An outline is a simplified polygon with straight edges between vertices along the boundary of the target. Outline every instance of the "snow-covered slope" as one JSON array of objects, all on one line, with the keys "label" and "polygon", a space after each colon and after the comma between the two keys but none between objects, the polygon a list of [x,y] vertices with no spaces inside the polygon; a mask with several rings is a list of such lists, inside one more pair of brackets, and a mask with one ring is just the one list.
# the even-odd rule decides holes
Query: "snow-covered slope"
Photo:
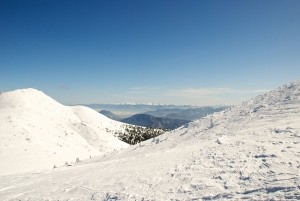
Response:
[{"label": "snow-covered slope", "polygon": [[118,149],[129,146],[111,135],[113,134],[107,132],[108,128],[111,131],[122,129],[123,124],[111,120],[93,110],[86,107],[68,107],[60,104],[43,93],[34,89],[23,89],[10,92],[0,93],[0,174],[7,174],[45,169],[63,165],[67,163],[75,162],[76,158],[85,159]]},{"label": "snow-covered slope", "polygon": [[128,148],[117,153],[111,153],[71,167],[58,168],[50,172],[38,174],[0,176],[0,200],[127,200],[192,200],[221,199],[225,198],[233,200],[245,199],[262,200],[296,200],[300,198],[300,82],[297,81],[265,94],[226,111],[214,114],[156,138]]}]

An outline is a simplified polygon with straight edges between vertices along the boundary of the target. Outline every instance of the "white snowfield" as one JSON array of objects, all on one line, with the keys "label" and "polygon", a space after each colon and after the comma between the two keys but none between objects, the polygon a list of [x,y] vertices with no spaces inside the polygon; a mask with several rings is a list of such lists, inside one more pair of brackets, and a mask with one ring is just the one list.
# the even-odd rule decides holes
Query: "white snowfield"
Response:
[{"label": "white snowfield", "polygon": [[71,167],[64,167],[45,172],[16,175],[8,175],[0,177],[0,200],[203,200],[218,199],[241,200],[245,199],[260,200],[300,200],[300,80],[248,101],[239,106],[233,107],[224,112],[216,113],[201,119],[181,128],[158,137],[120,151],[82,162]]},{"label": "white snowfield", "polygon": [[55,166],[62,166],[66,163],[70,164],[75,162],[77,157],[80,160],[86,159],[129,146],[115,137],[106,130],[120,130],[123,124],[109,119],[93,110],[86,107],[79,106],[69,107],[60,104],[41,92],[34,89],[24,89],[0,94],[0,175],[33,171],[38,171],[44,169],[51,169]]}]

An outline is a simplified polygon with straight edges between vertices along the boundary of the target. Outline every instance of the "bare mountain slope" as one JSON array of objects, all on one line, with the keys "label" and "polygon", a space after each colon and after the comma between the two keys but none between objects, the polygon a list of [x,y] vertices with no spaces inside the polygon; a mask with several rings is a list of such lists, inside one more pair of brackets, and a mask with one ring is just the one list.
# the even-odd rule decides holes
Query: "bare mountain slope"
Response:
[{"label": "bare mountain slope", "polygon": [[93,110],[86,107],[70,107],[64,106],[47,96],[41,92],[34,89],[24,89],[0,94],[0,174],[6,174],[51,168],[54,166],[60,166],[66,163],[75,162],[76,158],[84,159],[122,148],[127,147],[126,143],[122,142],[106,131],[108,129],[111,131],[116,130],[120,130],[123,124],[109,119]]},{"label": "bare mountain slope", "polygon": [[300,198],[300,82],[297,81],[253,99],[240,105],[218,113],[205,117],[186,126],[118,152],[109,154],[103,157],[95,158],[82,164],[67,168],[59,168],[50,173],[4,176],[0,177],[0,200],[69,200],[73,199],[78,200],[187,200],[228,199],[235,200],[242,199],[265,200],[296,200]]}]

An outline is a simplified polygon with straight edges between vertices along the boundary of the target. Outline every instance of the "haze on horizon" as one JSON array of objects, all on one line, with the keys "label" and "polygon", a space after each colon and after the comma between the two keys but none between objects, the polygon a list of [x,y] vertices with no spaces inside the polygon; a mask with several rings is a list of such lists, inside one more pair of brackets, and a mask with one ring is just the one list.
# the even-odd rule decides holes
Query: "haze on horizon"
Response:
[{"label": "haze on horizon", "polygon": [[36,88],[64,104],[119,103],[159,103],[163,104],[216,105],[235,104],[283,84],[299,79],[300,71],[300,1],[295,0],[283,1],[278,0],[252,1],[244,1],[232,0],[228,1],[170,0],[161,1],[157,0],[149,1],[126,0],[122,1],[79,1],[67,0],[63,1],[37,0],[12,0],[10,1],[0,1],[0,91],[8,91],[20,88]]}]

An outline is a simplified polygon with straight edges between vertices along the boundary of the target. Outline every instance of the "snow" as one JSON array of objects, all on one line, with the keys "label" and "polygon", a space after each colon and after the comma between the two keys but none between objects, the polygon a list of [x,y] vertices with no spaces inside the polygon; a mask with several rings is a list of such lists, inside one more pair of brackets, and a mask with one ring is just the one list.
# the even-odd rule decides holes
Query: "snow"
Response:
[{"label": "snow", "polygon": [[127,147],[127,144],[117,139],[109,132],[122,129],[123,124],[109,119],[93,110],[86,107],[68,107],[60,104],[43,93],[34,89],[24,89],[0,94],[0,175],[16,173],[22,173],[30,171],[38,171],[44,169],[51,169],[55,166],[61,166],[67,163],[74,163],[78,157],[81,160],[96,156],[119,149]]},{"label": "snow", "polygon": [[48,171],[36,173],[0,176],[0,200],[7,200],[195,200],[224,199],[236,200],[241,199],[264,200],[296,200],[300,198],[300,82],[296,81],[224,111],[214,114],[193,122],[188,125],[155,138],[119,151],[107,153],[103,156],[93,158],[74,165],[70,167],[63,167]]}]

